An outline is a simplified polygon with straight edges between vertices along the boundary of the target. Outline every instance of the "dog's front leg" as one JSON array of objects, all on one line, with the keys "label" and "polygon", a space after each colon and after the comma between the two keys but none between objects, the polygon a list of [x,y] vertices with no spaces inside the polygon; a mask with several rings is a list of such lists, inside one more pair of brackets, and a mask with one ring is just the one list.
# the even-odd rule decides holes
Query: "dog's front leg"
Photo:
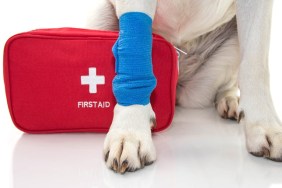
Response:
[{"label": "dog's front leg", "polygon": [[282,161],[282,129],[281,124],[275,112],[270,94],[268,62],[268,55],[270,36],[270,32],[272,4],[272,0],[237,0],[237,12],[238,30],[241,53],[241,62],[239,76],[239,85],[241,93],[240,99],[239,110],[243,119],[245,130],[247,148],[249,152],[257,156],[265,157],[277,161]]},{"label": "dog's front leg", "polygon": [[156,8],[156,0],[113,0],[112,2],[116,10],[117,16],[119,19],[119,26],[120,30],[119,37],[113,48],[113,52],[116,60],[116,75],[113,81],[113,91],[118,104],[115,106],[113,122],[104,142],[104,153],[106,165],[116,172],[123,173],[127,171],[133,171],[142,168],[156,160],[156,154],[151,135],[151,129],[155,122],[155,115],[150,104],[150,95],[156,85],[156,80],[153,74],[152,67],[152,59],[151,55],[152,49],[152,23]]}]

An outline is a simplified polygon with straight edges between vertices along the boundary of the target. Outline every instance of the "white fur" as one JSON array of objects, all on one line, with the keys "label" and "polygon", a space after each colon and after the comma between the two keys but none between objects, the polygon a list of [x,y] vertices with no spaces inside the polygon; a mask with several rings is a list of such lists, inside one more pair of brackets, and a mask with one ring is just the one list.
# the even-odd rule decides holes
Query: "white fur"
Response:
[{"label": "white fur", "polygon": [[[142,168],[147,163],[151,163],[156,160],[156,154],[151,135],[151,129],[153,125],[150,120],[155,118],[155,115],[150,104],[144,106],[142,105],[120,106],[122,105],[116,104],[114,111],[114,116],[112,124],[110,129],[106,137],[104,144],[104,156],[108,155],[106,162],[107,166],[114,169],[117,172],[123,173],[127,170],[133,171]],[[128,162],[127,166],[121,167],[124,161]],[[117,162],[117,166],[115,168],[113,163],[116,158]]]},{"label": "white fur", "polygon": [[[231,118],[238,118],[240,112],[244,111],[246,117],[242,120],[245,129],[248,151],[257,155],[266,157],[275,160],[282,160],[282,128],[273,106],[269,89],[268,60],[268,53],[272,0],[160,0],[156,9],[156,1],[140,0],[111,0],[116,10],[117,17],[126,12],[135,11],[143,12],[154,18],[153,30],[181,49],[189,51],[197,44],[197,38],[209,32],[230,21],[235,14],[237,14],[239,41],[237,36],[227,40],[215,54],[202,66],[190,64],[186,57],[181,57],[181,65],[186,67],[185,63],[189,65],[188,73],[189,77],[184,87],[178,89],[178,100],[182,105],[192,107],[202,107],[211,105],[215,102],[219,115]],[[149,162],[157,159],[152,141],[150,129],[150,116],[154,114],[150,106],[135,106],[124,107],[116,105],[113,123],[105,141],[104,150],[105,156],[110,151],[107,161],[107,166],[119,172],[125,172],[121,169],[122,163],[125,159],[129,160],[130,168],[135,169],[142,167],[139,148],[143,157],[148,156]],[[110,8],[105,6],[102,17],[93,24],[91,28],[100,29],[116,29],[116,24],[103,24],[115,19],[110,17]],[[237,79],[239,71],[239,84],[241,92],[240,104],[238,108],[238,88]],[[118,161],[118,167],[113,161],[116,157]],[[239,43],[240,50],[241,60],[239,54]],[[121,146],[121,142],[126,144]],[[144,149],[138,147],[142,145]]]},{"label": "white fur", "polygon": [[153,27],[155,33],[159,33],[169,41],[176,45],[181,46],[185,43],[194,39],[201,35],[213,30],[219,26],[229,21],[234,16],[236,11],[235,6],[234,0],[162,0],[158,1],[158,5]]},{"label": "white fur", "polygon": [[144,13],[148,15],[153,19],[156,11],[156,8],[157,0],[110,0],[115,7],[117,16],[118,18],[123,14],[129,12],[140,12]]},{"label": "white fur", "polygon": [[[185,87],[178,89],[177,93],[178,97],[178,101],[182,106],[187,107],[197,108],[208,107],[212,105],[215,100],[216,96],[217,96],[216,102],[223,98],[231,95],[226,93],[226,91],[233,90],[231,96],[237,95],[238,88],[232,89],[236,86],[236,81],[239,65],[239,55],[238,42],[237,38],[228,41],[222,46],[222,50],[220,51],[212,58],[192,76],[191,81],[188,82]],[[182,66],[190,62],[181,62],[180,68],[181,70]],[[223,92],[227,94],[223,95],[217,95]]]},{"label": "white fur", "polygon": [[272,8],[272,0],[265,1],[261,0],[251,1],[253,0],[237,0],[237,13],[241,54],[241,63],[239,77],[239,81],[241,93],[240,104],[238,111],[244,111],[245,117],[244,121],[247,146],[249,152],[275,160],[282,160],[282,130],[281,123],[277,116],[273,106],[269,86],[268,57],[270,34],[270,28]]}]

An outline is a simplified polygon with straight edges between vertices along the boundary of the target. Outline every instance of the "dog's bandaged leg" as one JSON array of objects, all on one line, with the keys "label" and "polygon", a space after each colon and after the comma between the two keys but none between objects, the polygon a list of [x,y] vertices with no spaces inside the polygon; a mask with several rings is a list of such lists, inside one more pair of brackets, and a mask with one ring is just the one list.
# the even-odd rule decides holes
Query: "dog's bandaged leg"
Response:
[{"label": "dog's bandaged leg", "polygon": [[152,138],[151,129],[155,123],[155,114],[150,103],[150,95],[156,85],[156,80],[153,74],[152,67],[152,21],[156,10],[157,0],[110,0],[115,7],[117,16],[119,19],[119,25],[120,31],[118,39],[113,47],[113,53],[116,59],[116,75],[113,81],[113,91],[118,103],[115,107],[113,120],[109,131],[105,139],[104,146],[104,155],[107,167],[114,170],[115,172],[124,173],[127,171],[134,171],[152,163],[156,160],[156,152]]},{"label": "dog's bandaged leg", "polygon": [[144,105],[149,104],[150,100],[150,96],[152,92],[156,85],[156,79],[153,73],[152,66],[152,18],[145,13],[137,12],[129,12],[120,16],[119,20],[120,30],[119,37],[114,46],[113,47],[113,53],[115,57],[116,61],[115,69],[117,74],[113,81],[113,91],[117,101],[119,105],[127,106],[135,104]]}]

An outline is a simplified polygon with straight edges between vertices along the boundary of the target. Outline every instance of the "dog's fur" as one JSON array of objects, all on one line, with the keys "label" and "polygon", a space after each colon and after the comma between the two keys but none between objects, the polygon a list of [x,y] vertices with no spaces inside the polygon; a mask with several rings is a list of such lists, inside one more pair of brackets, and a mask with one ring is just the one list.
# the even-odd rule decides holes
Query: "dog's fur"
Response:
[{"label": "dog's fur", "polygon": [[[180,72],[177,90],[177,104],[187,107],[203,107],[214,105],[221,117],[240,120],[244,124],[248,151],[255,155],[282,162],[282,127],[273,107],[269,89],[268,60],[268,54],[272,0],[166,0],[149,0],[105,0],[90,26],[94,29],[118,30],[118,17],[126,12],[137,11],[146,13],[154,20],[153,31],[161,35],[180,49],[187,52],[187,55],[181,53],[180,62]],[[156,155],[150,130],[153,125],[155,116],[150,104],[145,106],[135,105],[127,107],[116,105],[113,122],[104,144],[104,153],[107,166],[117,172],[123,173],[127,171],[132,171],[142,168],[156,160]],[[238,94],[240,86],[240,105]]]}]

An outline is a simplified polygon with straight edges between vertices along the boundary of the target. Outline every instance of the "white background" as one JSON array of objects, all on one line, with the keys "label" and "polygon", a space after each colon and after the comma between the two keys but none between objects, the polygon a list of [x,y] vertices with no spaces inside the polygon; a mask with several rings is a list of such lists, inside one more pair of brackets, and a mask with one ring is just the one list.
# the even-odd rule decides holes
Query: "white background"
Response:
[{"label": "white background", "polygon": [[[0,66],[0,176],[0,188],[13,187],[17,188],[50,187],[156,187],[267,187],[275,188],[282,187],[282,165],[250,156],[245,150],[241,128],[234,122],[221,120],[211,108],[203,111],[193,110],[177,109],[176,115],[172,128],[162,133],[156,134],[154,138],[158,152],[158,162],[142,171],[124,176],[117,175],[105,168],[102,159],[103,134],[66,134],[44,135],[26,135],[14,128],[9,115],[6,103],[2,71],[2,66]],[[39,28],[62,27],[84,27],[99,0],[84,0],[80,1],[70,0],[50,0],[46,1],[38,0],[1,0],[0,5],[0,36],[1,56],[6,39],[14,34],[21,32]],[[282,62],[281,53],[282,35],[281,12],[282,0],[274,0],[274,7],[270,54],[271,89],[275,106],[278,114],[282,119],[282,91],[281,87],[282,73]]]}]

